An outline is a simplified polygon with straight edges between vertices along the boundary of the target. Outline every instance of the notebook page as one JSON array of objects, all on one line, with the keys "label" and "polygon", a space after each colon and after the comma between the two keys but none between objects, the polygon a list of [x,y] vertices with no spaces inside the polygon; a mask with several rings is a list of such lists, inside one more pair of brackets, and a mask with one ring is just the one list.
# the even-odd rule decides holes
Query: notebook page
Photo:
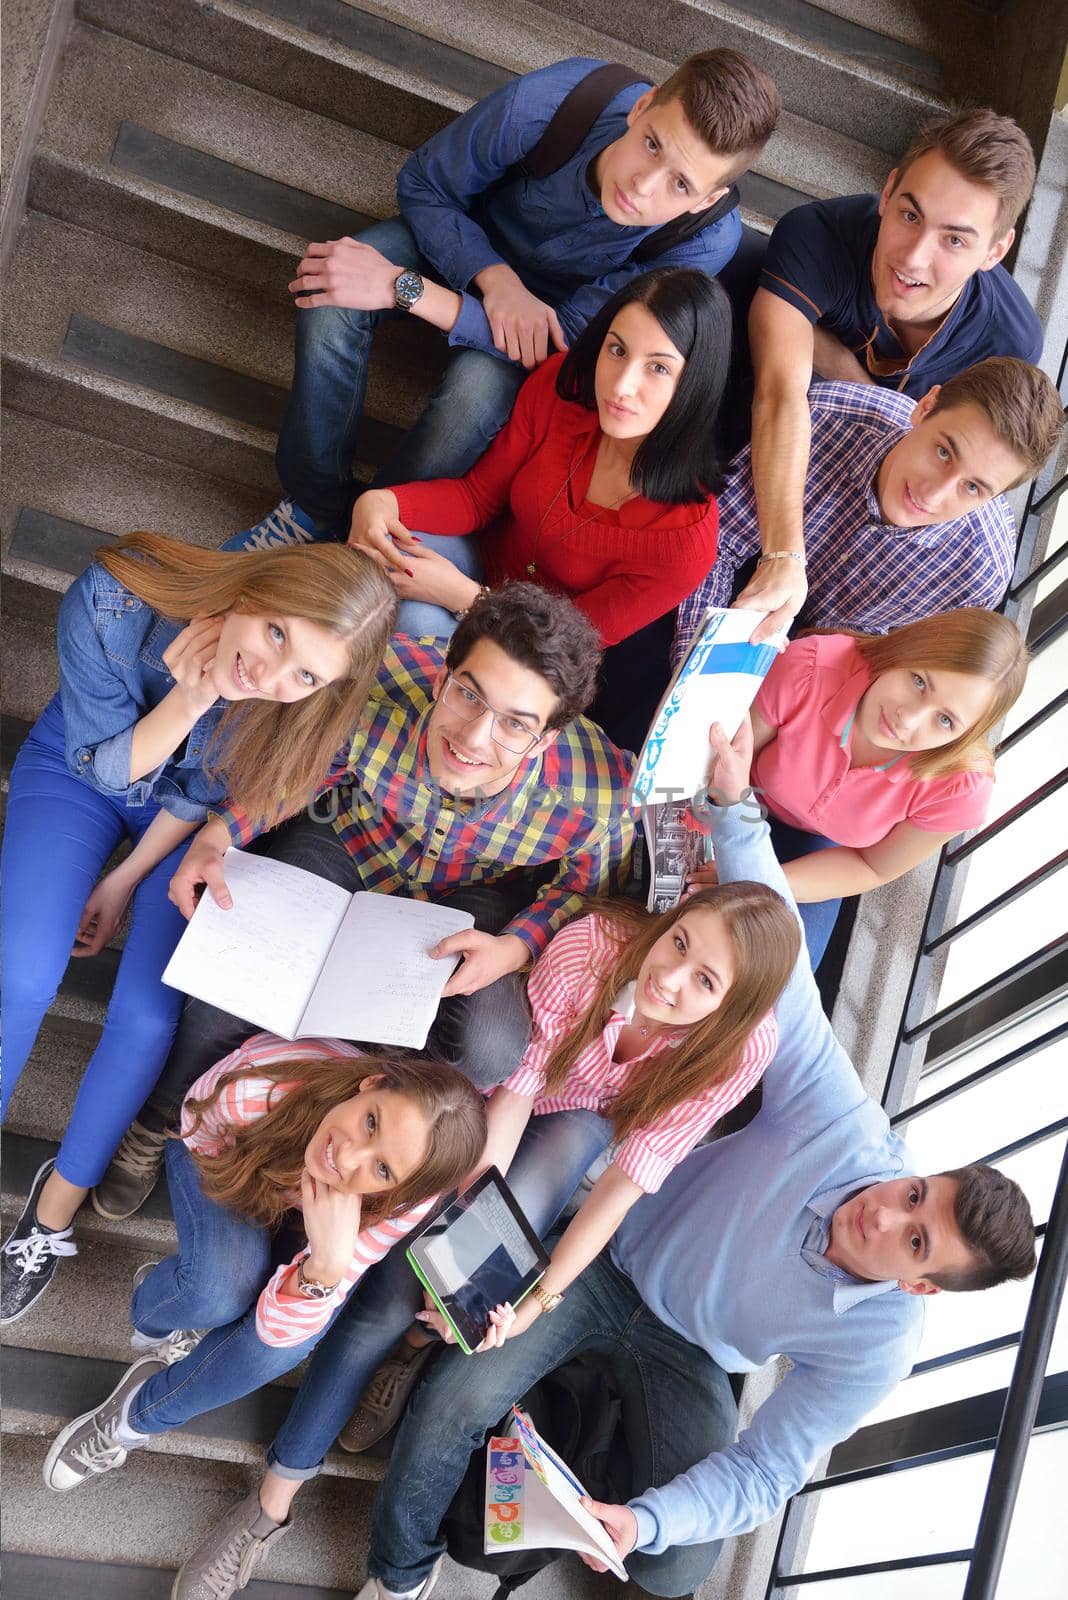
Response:
[{"label": "notebook page", "polygon": [[162,977],[166,983],[291,1041],[297,1037],[302,1012],[351,899],[349,892],[305,870],[231,848],[225,852],[224,869],[234,906],[222,911],[205,891]]},{"label": "notebook page", "polygon": [[422,1049],[440,1002],[441,991],[456,966],[455,960],[433,960],[427,952],[444,937],[474,926],[472,914],[394,895],[360,892],[352,896],[351,904],[338,930],[300,1024],[300,1036],[331,1036]]}]

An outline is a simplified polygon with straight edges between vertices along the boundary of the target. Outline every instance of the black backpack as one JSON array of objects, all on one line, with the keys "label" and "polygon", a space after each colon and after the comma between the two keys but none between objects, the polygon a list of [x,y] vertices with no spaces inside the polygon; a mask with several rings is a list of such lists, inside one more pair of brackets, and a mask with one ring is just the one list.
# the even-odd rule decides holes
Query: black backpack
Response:
[{"label": "black backpack", "polygon": [[[579,148],[600,114],[616,95],[629,86],[640,84],[649,87],[648,80],[620,64],[606,63],[594,68],[571,89],[561,102],[535,146],[486,193],[492,193],[520,177],[545,178],[562,168]],[[632,259],[639,262],[654,260],[670,249],[694,237],[718,221],[739,203],[739,189],[733,185],[712,207],[698,213],[683,213],[640,241],[632,253]]]},{"label": "black backpack", "polygon": [[[624,1503],[631,1496],[631,1469],[622,1429],[622,1405],[606,1358],[581,1355],[540,1380],[521,1401],[538,1430],[574,1471],[593,1498],[612,1504]],[[461,1565],[493,1573],[500,1582],[493,1600],[504,1600],[564,1552],[550,1548],[486,1555],[483,1550],[485,1515],[486,1454],[484,1444],[474,1454],[441,1526],[450,1556]],[[510,1412],[489,1433],[507,1433]]]}]

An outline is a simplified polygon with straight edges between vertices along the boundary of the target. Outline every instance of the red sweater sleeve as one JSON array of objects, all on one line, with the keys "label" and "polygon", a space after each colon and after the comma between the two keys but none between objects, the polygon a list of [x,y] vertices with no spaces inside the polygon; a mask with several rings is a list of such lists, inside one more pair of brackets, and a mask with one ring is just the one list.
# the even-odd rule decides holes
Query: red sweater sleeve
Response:
[{"label": "red sweater sleeve", "polygon": [[463,478],[430,480],[394,486],[401,521],[410,529],[445,535],[465,535],[483,528],[508,505],[512,480],[546,433],[556,403],[555,382],[563,356],[544,362],[522,385],[510,418],[484,454]]}]

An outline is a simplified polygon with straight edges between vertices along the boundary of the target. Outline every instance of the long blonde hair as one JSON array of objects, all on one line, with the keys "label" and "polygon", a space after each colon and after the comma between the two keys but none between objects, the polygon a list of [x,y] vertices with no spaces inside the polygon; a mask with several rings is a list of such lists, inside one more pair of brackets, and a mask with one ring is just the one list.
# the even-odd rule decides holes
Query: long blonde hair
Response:
[{"label": "long blonde hair", "polygon": [[280,1092],[270,1090],[268,1111],[251,1123],[234,1126],[232,1141],[215,1156],[192,1152],[205,1196],[262,1226],[275,1226],[293,1205],[293,1193],[299,1193],[306,1147],[325,1117],[333,1108],[356,1095],[364,1078],[382,1076],[382,1087],[402,1095],[414,1103],[427,1124],[427,1151],[412,1176],[390,1190],[362,1198],[361,1225],[366,1226],[450,1190],[474,1167],[486,1141],[485,1099],[458,1069],[441,1063],[412,1058],[369,1054],[332,1060],[310,1059],[235,1067],[222,1074],[207,1099],[184,1102],[194,1116],[191,1132],[197,1131],[207,1111],[230,1084],[250,1076],[272,1080]]},{"label": "long blonde hair", "polygon": [[736,1070],[749,1035],[775,1003],[790,976],[800,948],[799,922],[776,892],[762,883],[744,880],[703,889],[656,917],[628,901],[611,901],[594,908],[610,918],[626,941],[616,958],[598,972],[598,992],[577,1027],[555,1048],[546,1065],[546,1092],[553,1093],[560,1089],[578,1058],[605,1029],[618,991],[636,978],[655,942],[685,915],[711,909],[722,917],[734,950],[735,977],[718,1008],[688,1030],[673,1047],[645,1060],[607,1107],[615,1143],[657,1120],[673,1107],[728,1079]]},{"label": "long blonde hair", "polygon": [[1014,624],[1000,614],[977,607],[966,607],[925,618],[882,635],[869,635],[846,629],[810,630],[817,633],[831,632],[851,636],[873,679],[890,670],[901,669],[956,672],[986,679],[993,686],[990,704],[975,722],[950,743],[908,756],[911,771],[921,780],[969,770],[993,770],[994,755],[986,734],[997,725],[1023,692],[1029,663],[1027,645]]},{"label": "long blonde hair", "polygon": [[363,551],[329,543],[262,552],[206,550],[157,533],[135,532],[96,552],[96,560],[125,587],[166,618],[177,621],[238,610],[263,615],[297,617],[316,624],[344,642],[350,651],[347,674],[294,703],[238,700],[225,709],[206,761],[225,783],[228,797],[255,819],[273,818],[283,805],[287,813],[300,808],[328,770],[330,760],[358,723],[397,617],[397,595],[381,568]]}]

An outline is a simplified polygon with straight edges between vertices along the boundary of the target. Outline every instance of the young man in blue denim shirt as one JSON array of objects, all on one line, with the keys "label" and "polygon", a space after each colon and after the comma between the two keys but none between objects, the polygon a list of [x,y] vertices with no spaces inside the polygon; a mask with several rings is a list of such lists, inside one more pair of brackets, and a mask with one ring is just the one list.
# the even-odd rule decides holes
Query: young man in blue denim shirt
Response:
[{"label": "young man in blue denim shirt", "polygon": [[650,260],[634,260],[634,251],[663,224],[713,207],[768,140],[779,116],[780,100],[771,79],[744,56],[725,48],[690,57],[660,89],[633,84],[616,92],[559,170],[534,178],[520,170],[566,96],[600,64],[577,57],[525,75],[481,101],[411,155],[397,181],[401,216],[374,224],[358,238],[309,244],[290,287],[298,309],[294,382],[278,445],[277,466],[287,498],[245,541],[257,545],[346,534],[354,491],[351,469],[363,408],[371,338],[382,317],[415,316],[442,331],[454,353],[442,382],[404,444],[375,479],[379,485],[462,475],[484,451],[507,418],[525,374],[575,337],[606,298],[633,274],[662,265],[685,265],[717,275],[736,250],[741,226],[735,209]]}]

